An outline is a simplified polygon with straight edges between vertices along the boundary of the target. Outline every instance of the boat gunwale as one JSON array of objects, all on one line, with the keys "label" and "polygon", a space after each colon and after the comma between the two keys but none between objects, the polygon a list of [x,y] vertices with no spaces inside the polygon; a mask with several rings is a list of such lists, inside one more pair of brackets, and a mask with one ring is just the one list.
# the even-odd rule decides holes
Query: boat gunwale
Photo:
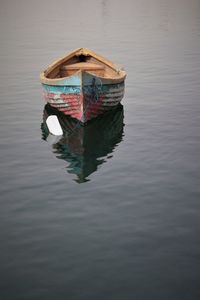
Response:
[{"label": "boat gunwale", "polygon": [[[126,72],[120,68],[115,64],[111,61],[105,58],[86,48],[78,48],[73,51],[67,54],[56,60],[48,66],[45,70],[40,73],[40,79],[42,83],[47,84],[53,84],[60,81],[66,80],[73,77],[74,76],[80,75],[80,79],[81,78],[83,73],[87,73],[97,77],[103,80],[111,80],[114,82],[122,81],[125,80],[126,76]],[[118,73],[119,77],[106,77],[97,75],[94,73],[89,71],[81,70],[80,69],[73,73],[72,75],[58,78],[49,78],[45,75],[47,75],[57,67],[74,56],[75,55],[86,55],[86,56],[90,55],[96,59],[109,67]]]}]

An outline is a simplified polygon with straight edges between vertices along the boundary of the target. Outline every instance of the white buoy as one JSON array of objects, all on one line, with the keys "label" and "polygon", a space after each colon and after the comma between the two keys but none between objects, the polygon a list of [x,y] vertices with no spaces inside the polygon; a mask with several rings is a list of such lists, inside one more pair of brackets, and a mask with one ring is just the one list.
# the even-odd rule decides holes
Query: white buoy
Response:
[{"label": "white buoy", "polygon": [[61,136],[59,135],[63,135],[63,131],[60,124],[58,119],[56,115],[51,115],[47,118],[46,123],[50,133],[54,135]]}]

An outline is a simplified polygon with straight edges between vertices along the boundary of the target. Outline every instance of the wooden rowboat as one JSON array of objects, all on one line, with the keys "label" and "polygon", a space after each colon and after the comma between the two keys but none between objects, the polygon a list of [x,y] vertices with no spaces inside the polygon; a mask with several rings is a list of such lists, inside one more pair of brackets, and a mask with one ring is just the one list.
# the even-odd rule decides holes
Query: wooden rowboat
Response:
[{"label": "wooden rowboat", "polygon": [[124,82],[126,75],[125,71],[118,67],[110,61],[88,49],[84,48],[79,48],[48,66],[47,69],[40,74],[40,79],[44,89],[44,96],[46,101],[52,106],[65,114],[77,119],[82,123],[84,123],[104,112],[112,109],[118,105],[122,99],[124,94]]}]

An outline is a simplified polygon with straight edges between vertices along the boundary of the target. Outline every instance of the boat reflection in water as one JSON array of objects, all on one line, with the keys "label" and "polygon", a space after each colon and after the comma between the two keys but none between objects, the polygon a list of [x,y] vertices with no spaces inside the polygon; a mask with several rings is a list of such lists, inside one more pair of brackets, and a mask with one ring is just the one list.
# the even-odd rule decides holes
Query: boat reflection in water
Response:
[{"label": "boat reflection in water", "polygon": [[[41,128],[42,128],[42,139],[49,141],[53,138],[55,138],[52,144],[53,151],[58,159],[62,159],[69,163],[67,167],[68,173],[76,174],[77,176],[76,182],[81,183],[88,181],[87,177],[98,169],[98,167],[112,157],[112,154],[116,146],[122,141],[124,124],[123,123],[124,114],[122,105],[120,103],[114,110],[110,111],[88,123],[87,125],[83,126],[76,120],[64,115],[51,107],[47,104],[44,108],[43,121]],[[64,133],[62,137],[57,138],[48,133],[49,132],[45,122],[48,116],[53,114],[57,116]]]}]

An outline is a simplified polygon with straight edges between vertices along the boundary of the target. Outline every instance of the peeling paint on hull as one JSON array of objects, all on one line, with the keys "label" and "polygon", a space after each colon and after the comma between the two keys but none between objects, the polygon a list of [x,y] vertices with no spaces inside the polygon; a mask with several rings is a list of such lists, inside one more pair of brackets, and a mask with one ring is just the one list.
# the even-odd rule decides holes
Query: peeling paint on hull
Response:
[{"label": "peeling paint on hull", "polygon": [[[112,84],[102,84],[101,80],[95,76],[89,75],[85,84],[84,79],[81,85],[73,85],[57,86],[43,84],[44,92],[44,97],[47,103],[49,103],[52,107],[56,108],[60,111],[67,115],[69,115],[83,123],[87,122],[91,119],[96,117],[104,112],[112,109],[118,105],[122,99],[124,94],[124,81],[120,83]],[[89,77],[91,77],[89,82],[88,79]]]}]

